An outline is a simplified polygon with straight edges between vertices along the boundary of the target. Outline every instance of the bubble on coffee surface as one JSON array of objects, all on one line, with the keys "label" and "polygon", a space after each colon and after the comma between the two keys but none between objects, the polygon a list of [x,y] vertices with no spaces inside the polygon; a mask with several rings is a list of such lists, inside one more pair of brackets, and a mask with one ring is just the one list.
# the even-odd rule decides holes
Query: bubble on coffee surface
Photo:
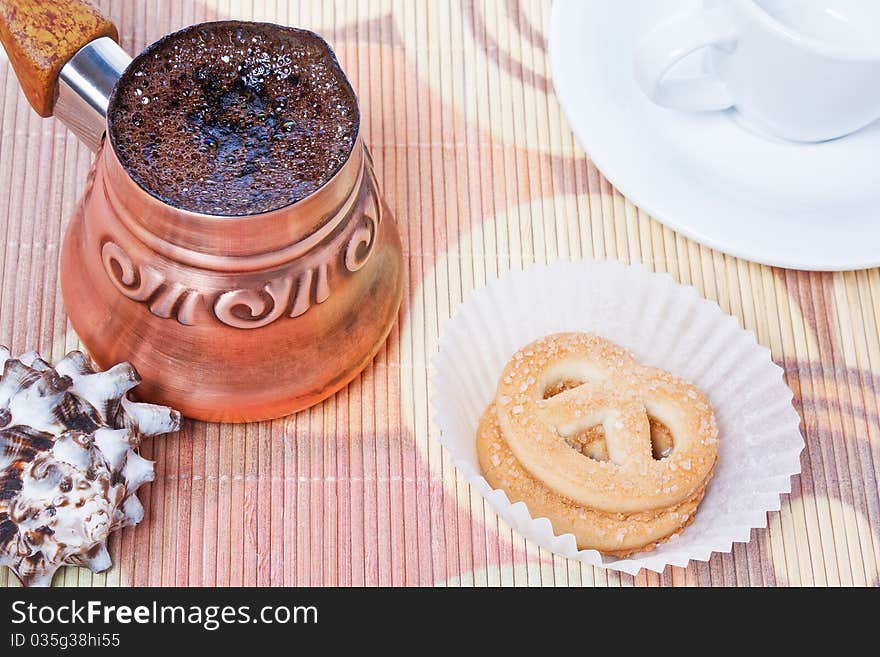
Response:
[{"label": "bubble on coffee surface", "polygon": [[357,132],[357,112],[354,94],[326,47],[312,33],[268,25],[226,22],[191,27],[161,40],[138,58],[117,85],[109,123],[113,146],[123,166],[138,183],[157,198],[185,210],[218,215],[243,215],[269,211],[293,203],[311,194],[333,176],[350,154]]}]

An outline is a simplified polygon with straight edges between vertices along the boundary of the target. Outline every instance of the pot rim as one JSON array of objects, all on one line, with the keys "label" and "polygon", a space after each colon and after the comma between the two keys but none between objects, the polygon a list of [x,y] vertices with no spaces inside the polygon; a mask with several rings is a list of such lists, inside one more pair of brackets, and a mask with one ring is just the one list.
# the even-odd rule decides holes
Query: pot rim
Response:
[{"label": "pot rim", "polygon": [[[183,218],[189,217],[200,220],[210,217],[220,221],[264,216],[286,211],[299,206],[332,186],[340,178],[343,171],[351,160],[361,140],[361,117],[359,100],[332,47],[320,34],[310,30],[268,22],[233,20],[220,20],[197,23],[165,35],[148,46],[134,58],[114,85],[108,101],[107,122],[104,142],[109,143],[114,159],[120,168],[137,187],[163,206],[172,209]],[[316,41],[326,52],[333,67],[354,101],[355,115],[354,128],[351,146],[345,158],[331,175],[318,187],[305,197],[269,210],[253,213],[220,214],[199,212],[182,208],[163,199],[134,176],[122,162],[118,154],[112,119],[114,106],[121,82],[133,73],[137,63],[162,47],[168,42],[204,27],[221,26],[233,28],[237,26],[254,27],[281,31]]]}]

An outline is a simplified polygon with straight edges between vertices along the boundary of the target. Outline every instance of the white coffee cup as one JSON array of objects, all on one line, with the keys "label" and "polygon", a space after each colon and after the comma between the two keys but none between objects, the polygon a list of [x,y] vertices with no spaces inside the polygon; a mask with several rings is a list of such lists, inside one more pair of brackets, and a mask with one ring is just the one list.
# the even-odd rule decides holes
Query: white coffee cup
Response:
[{"label": "white coffee cup", "polygon": [[[639,86],[651,100],[661,106],[690,111],[723,110],[734,106],[749,122],[774,135],[794,141],[817,142],[844,136],[880,119],[880,0],[713,0],[703,8],[671,18],[657,26],[640,41],[634,69]],[[677,63],[700,48],[708,48],[711,73],[701,77],[675,80],[670,74]]]}]

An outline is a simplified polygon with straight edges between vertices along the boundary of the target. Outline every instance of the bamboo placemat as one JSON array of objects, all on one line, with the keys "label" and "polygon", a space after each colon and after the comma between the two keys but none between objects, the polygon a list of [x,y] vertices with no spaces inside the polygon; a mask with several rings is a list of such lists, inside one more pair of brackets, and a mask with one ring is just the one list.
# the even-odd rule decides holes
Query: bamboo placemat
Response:
[{"label": "bamboo placemat", "polygon": [[[181,432],[145,445],[144,455],[157,461],[157,480],[142,493],[147,513],[143,523],[112,538],[113,570],[96,576],[83,569],[64,569],[55,585],[715,585],[877,585],[880,560],[880,270],[831,274],[788,271],[755,265],[700,246],[670,231],[641,212],[612,188],[576,144],[553,94],[546,55],[550,0],[412,0],[212,1],[104,0],[100,4],[118,25],[124,48],[133,53],[174,28],[220,17],[265,20],[316,29],[331,41],[361,100],[365,134],[387,199],[398,220],[406,258],[407,284],[399,321],[373,364],[345,390],[309,411],[278,421],[235,426],[187,422]],[[757,336],[787,373],[806,439],[802,473],[765,530],[754,531],[749,543],[690,567],[630,577],[581,565],[541,550],[511,531],[456,472],[438,442],[428,402],[428,365],[442,324],[468,291],[505,272],[536,262],[584,258],[614,258],[666,272],[717,302]],[[79,344],[66,319],[58,282],[58,252],[63,230],[83,187],[92,156],[59,122],[39,119],[30,109],[4,56],[0,62],[0,241],[0,341],[18,352],[34,347],[55,360]],[[0,585],[17,583],[3,568]]]}]

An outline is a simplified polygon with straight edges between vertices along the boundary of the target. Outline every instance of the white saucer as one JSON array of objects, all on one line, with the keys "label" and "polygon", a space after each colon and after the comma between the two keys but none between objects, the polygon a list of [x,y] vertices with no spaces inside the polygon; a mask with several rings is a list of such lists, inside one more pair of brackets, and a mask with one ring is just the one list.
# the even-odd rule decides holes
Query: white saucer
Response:
[{"label": "white saucer", "polygon": [[551,68],[556,91],[580,144],[611,183],[640,208],[681,234],[726,253],[765,264],[808,270],[846,270],[880,266],[880,122],[843,139],[817,144],[795,144],[764,137],[744,128],[736,112],[686,113],[659,108],[642,95],[633,77],[633,58],[638,38],[664,17],[702,4],[697,0],[555,0],[553,8],[550,39]]}]

